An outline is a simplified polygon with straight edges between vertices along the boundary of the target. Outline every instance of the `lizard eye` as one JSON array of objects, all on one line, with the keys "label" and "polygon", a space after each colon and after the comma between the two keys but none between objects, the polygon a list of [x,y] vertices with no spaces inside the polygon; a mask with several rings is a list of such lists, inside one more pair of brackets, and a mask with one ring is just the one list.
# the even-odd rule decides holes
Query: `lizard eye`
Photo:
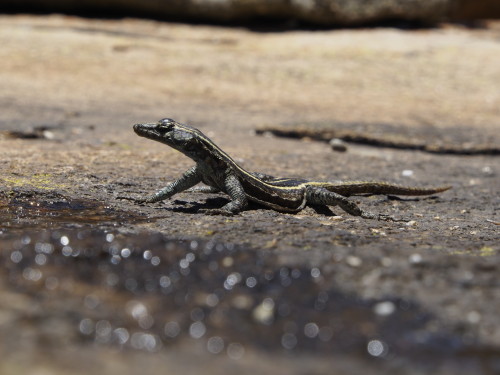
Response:
[{"label": "lizard eye", "polygon": [[156,127],[160,130],[167,131],[173,128],[175,123],[175,121],[169,118],[164,118],[158,122]]}]

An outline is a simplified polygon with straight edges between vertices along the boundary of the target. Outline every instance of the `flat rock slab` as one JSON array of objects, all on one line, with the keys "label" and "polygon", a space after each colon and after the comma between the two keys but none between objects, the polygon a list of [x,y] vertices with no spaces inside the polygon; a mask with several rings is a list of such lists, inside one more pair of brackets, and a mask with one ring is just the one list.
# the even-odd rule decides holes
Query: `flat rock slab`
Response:
[{"label": "flat rock slab", "polygon": [[[469,136],[472,144],[487,139],[497,144],[500,119],[500,51],[498,23],[474,30],[445,26],[439,29],[416,31],[383,29],[274,33],[257,33],[247,30],[130,20],[90,20],[68,17],[3,16],[0,20],[0,132],[0,202],[2,225],[3,260],[16,264],[1,274],[2,322],[10,322],[7,332],[26,359],[20,370],[40,369],[60,372],[83,365],[90,358],[109,365],[108,372],[141,370],[153,374],[165,357],[172,369],[194,371],[210,361],[214,374],[227,367],[243,373],[251,372],[257,360],[263,371],[298,373],[306,368],[316,373],[331,373],[331,368],[388,373],[401,370],[393,361],[379,362],[380,368],[354,355],[335,362],[320,350],[295,353],[292,361],[286,352],[304,326],[285,324],[278,329],[283,338],[262,357],[262,341],[247,342],[244,352],[237,346],[226,356],[215,356],[206,350],[208,343],[193,336],[150,357],[128,348],[123,355],[112,341],[89,347],[75,332],[81,321],[74,321],[80,309],[92,307],[96,292],[105,303],[93,318],[105,332],[110,327],[134,330],[112,312],[131,301],[157,307],[161,295],[151,290],[108,289],[90,278],[74,276],[72,292],[57,287],[58,266],[66,286],[72,279],[67,267],[78,267],[79,262],[98,265],[103,255],[76,255],[73,263],[48,256],[49,245],[27,244],[26,234],[35,239],[42,227],[54,231],[92,228],[126,236],[161,232],[166,238],[227,244],[252,250],[250,258],[234,256],[236,260],[255,262],[259,259],[274,272],[283,268],[328,274],[321,287],[371,308],[377,302],[407,300],[417,313],[431,317],[428,324],[405,318],[402,324],[432,336],[443,333],[445,346],[457,339],[461,348],[473,347],[466,352],[475,367],[494,368],[500,344],[498,271],[499,261],[498,211],[500,207],[498,157],[489,155],[459,156],[351,145],[345,153],[334,153],[326,143],[257,136],[254,129],[271,125],[332,123],[391,124],[412,133],[458,131]],[[334,207],[328,215],[308,209],[294,216],[254,207],[234,217],[212,217],[196,213],[199,208],[223,206],[225,196],[183,193],[166,202],[144,206],[117,199],[121,195],[150,194],[181,174],[193,161],[165,146],[137,137],[132,130],[133,123],[155,121],[166,116],[197,126],[247,169],[275,175],[320,179],[383,180],[411,185],[453,185],[453,189],[435,197],[397,200],[378,197],[356,199],[364,209],[413,218],[409,224],[378,222],[351,217]],[[244,296],[232,304],[265,318],[267,304],[246,305]],[[19,370],[18,357],[4,346],[0,350],[13,360],[2,360],[2,372]],[[400,364],[406,373],[422,373],[416,357]],[[69,356],[47,362],[44,349],[53,354],[65,347]],[[232,278],[254,271],[231,264]],[[450,373],[438,360],[433,362],[433,374]],[[178,313],[197,323],[199,310]],[[149,272],[141,267],[122,270],[124,286],[127,272]],[[61,232],[39,243],[62,242]],[[203,359],[189,360],[196,347]],[[37,338],[52,345],[32,347]],[[154,329],[144,321],[135,330]],[[33,311],[33,306],[44,306],[45,315]],[[360,337],[371,338],[369,324]],[[150,333],[166,340],[165,331]],[[469,371],[467,365],[451,372]],[[71,305],[63,305],[71,293]],[[151,336],[140,336],[146,344]],[[43,329],[65,326],[64,330]]]}]

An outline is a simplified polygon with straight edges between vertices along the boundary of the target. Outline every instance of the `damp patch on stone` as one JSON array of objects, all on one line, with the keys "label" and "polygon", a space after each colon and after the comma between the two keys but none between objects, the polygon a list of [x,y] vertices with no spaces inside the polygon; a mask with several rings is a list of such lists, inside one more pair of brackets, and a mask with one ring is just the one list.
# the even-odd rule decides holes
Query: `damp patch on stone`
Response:
[{"label": "damp patch on stone", "polygon": [[20,191],[15,190],[8,192],[0,192],[0,214],[1,230],[23,230],[27,228],[45,228],[57,226],[81,226],[87,224],[110,224],[117,225],[124,222],[136,222],[147,221],[146,217],[135,213],[119,210],[99,201],[89,199],[72,197],[53,191]]},{"label": "damp patch on stone", "polygon": [[[25,326],[36,327],[33,339],[53,345],[95,343],[127,350],[156,352],[191,341],[201,344],[209,354],[226,356],[235,360],[244,357],[247,349],[321,355],[350,355],[364,359],[381,359],[405,361],[430,371],[445,362],[454,368],[465,365],[473,369],[491,360],[489,355],[474,355],[481,352],[481,345],[472,338],[449,329],[432,314],[411,301],[395,297],[380,299],[364,299],[336,288],[335,273],[321,267],[288,267],[279,265],[276,255],[227,243],[196,240],[174,241],[159,233],[122,234],[112,231],[76,229],[25,231],[21,236],[10,233],[0,234],[0,259],[3,265],[0,274],[0,285],[9,290],[2,298],[7,311],[12,308],[12,320],[1,325],[0,332],[4,340],[18,340]],[[24,296],[24,304],[14,303],[18,295]]]}]

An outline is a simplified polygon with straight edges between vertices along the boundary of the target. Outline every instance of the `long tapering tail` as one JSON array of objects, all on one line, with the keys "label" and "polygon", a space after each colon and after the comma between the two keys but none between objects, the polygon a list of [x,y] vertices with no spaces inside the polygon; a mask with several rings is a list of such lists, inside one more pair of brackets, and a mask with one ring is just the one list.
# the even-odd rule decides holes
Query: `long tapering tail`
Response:
[{"label": "long tapering tail", "polygon": [[446,186],[426,188],[404,186],[385,182],[375,181],[344,181],[336,183],[326,183],[321,186],[328,190],[344,196],[348,196],[365,194],[380,195],[399,195],[420,196],[436,194],[451,189],[451,186]]}]

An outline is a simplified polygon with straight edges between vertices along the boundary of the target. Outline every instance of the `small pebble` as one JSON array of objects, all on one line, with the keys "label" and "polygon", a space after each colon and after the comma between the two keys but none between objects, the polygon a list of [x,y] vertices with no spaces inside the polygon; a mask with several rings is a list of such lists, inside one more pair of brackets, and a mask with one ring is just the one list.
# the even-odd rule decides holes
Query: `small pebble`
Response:
[{"label": "small pebble", "polygon": [[481,170],[484,175],[488,176],[492,176],[494,175],[493,168],[490,166],[486,166],[481,169]]},{"label": "small pebble", "polygon": [[362,262],[361,258],[354,256],[349,256],[346,258],[346,262],[349,266],[353,267],[357,267],[361,266]]},{"label": "small pebble", "polygon": [[347,151],[347,147],[344,141],[340,139],[336,138],[332,138],[329,143],[332,149],[333,150],[339,152],[343,152]]},{"label": "small pebble", "polygon": [[422,256],[420,254],[416,253],[410,255],[409,260],[410,263],[414,265],[421,264],[423,260]]},{"label": "small pebble", "polygon": [[55,138],[55,136],[53,132],[52,131],[44,130],[42,133],[43,137],[46,139],[47,139],[51,140]]},{"label": "small pebble", "polygon": [[402,172],[402,176],[407,177],[411,177],[414,173],[414,171],[412,170],[403,170]]}]

